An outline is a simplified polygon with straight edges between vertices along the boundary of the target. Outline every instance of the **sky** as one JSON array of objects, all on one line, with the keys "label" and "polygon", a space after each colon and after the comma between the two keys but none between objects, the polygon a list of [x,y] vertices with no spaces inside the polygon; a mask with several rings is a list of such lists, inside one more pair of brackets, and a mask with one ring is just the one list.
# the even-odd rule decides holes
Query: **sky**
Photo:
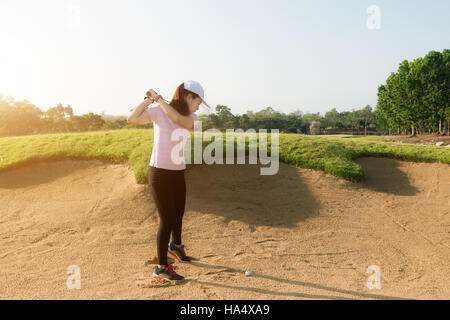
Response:
[{"label": "sky", "polygon": [[[76,115],[92,112],[116,115],[129,115],[129,110],[141,102],[150,87],[170,101],[177,86],[187,80],[197,80],[204,88],[206,102],[215,110],[216,105],[227,105],[235,115],[270,107],[286,114],[297,110],[323,114],[335,107],[339,112],[377,105],[377,89],[405,58],[410,61],[427,54],[431,50],[440,51],[450,47],[450,0],[421,1],[411,0],[339,0],[302,1],[298,0],[163,0],[159,1],[139,0],[0,0],[0,94],[11,95],[17,102],[26,99],[44,111],[59,104],[71,105]],[[378,12],[367,10],[373,5],[377,6]],[[197,114],[208,113],[201,106]]]}]

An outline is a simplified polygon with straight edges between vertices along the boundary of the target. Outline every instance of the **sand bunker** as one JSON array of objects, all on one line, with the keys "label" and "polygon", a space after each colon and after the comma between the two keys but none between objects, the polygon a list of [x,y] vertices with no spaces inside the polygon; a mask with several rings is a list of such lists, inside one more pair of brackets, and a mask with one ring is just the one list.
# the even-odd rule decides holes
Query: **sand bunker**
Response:
[{"label": "sand bunker", "polygon": [[[368,178],[365,183],[352,183],[327,174],[282,163],[277,176],[259,176],[259,165],[196,165],[186,170],[187,192],[186,211],[183,228],[183,241],[195,260],[192,265],[175,264],[175,269],[188,280],[182,285],[163,285],[151,280],[156,254],[156,234],[159,221],[155,206],[146,185],[136,185],[132,168],[96,161],[67,160],[54,162],[42,162],[0,173],[0,260],[2,271],[0,279],[0,298],[79,299],[307,299],[450,298],[450,286],[448,282],[448,263],[450,259],[450,166],[446,164],[409,162],[378,158],[361,158],[356,161],[362,166]],[[81,289],[67,289],[67,268],[72,265],[79,266],[81,274]],[[366,283],[371,274],[365,272],[372,264],[380,268],[381,289],[368,289]],[[254,273],[249,278],[243,274],[247,268]]]}]

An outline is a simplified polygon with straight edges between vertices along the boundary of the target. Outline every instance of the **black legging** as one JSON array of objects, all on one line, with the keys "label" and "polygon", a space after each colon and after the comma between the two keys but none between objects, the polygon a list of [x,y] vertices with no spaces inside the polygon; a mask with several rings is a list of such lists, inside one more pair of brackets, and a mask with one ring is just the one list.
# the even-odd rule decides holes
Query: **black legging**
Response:
[{"label": "black legging", "polygon": [[157,207],[160,218],[160,223],[157,235],[158,263],[161,265],[167,265],[167,257],[168,243],[172,232],[172,241],[176,244],[181,244],[182,220],[185,208],[186,192],[186,188],[184,170],[171,170],[149,166],[148,175],[148,182],[150,191]]}]

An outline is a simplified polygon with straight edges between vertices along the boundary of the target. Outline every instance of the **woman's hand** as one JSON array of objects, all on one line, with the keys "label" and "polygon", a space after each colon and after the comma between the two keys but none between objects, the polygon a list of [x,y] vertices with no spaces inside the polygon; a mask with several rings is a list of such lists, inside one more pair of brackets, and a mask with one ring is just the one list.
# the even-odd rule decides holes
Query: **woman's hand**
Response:
[{"label": "woman's hand", "polygon": [[152,101],[152,103],[158,94],[152,89],[150,89],[146,92],[146,96],[150,98]]}]

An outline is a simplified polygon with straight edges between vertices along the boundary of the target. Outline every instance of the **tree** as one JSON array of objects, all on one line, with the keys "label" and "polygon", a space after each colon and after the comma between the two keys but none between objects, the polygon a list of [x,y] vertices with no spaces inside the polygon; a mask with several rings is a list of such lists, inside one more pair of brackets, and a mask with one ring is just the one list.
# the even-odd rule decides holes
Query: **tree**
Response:
[{"label": "tree", "polygon": [[367,105],[365,108],[360,111],[360,114],[364,123],[364,134],[367,135],[367,128],[368,124],[375,121],[375,116],[370,105]]},{"label": "tree", "polygon": [[334,108],[330,111],[326,112],[324,118],[322,126],[325,128],[331,127],[329,128],[334,128],[338,127],[338,123],[340,123],[340,117],[339,112],[335,109],[337,108]]},{"label": "tree", "polygon": [[226,130],[228,128],[232,127],[232,120],[236,117],[231,113],[231,109],[229,107],[222,105],[217,105],[216,108],[216,114],[217,118],[214,120],[216,120],[214,124],[216,128],[222,131]]},{"label": "tree", "polygon": [[429,132],[433,132],[437,129],[440,134],[444,134],[443,123],[447,116],[447,110],[449,106],[449,88],[450,75],[449,50],[445,49],[442,53],[431,51],[423,58],[418,58],[409,63],[406,59],[400,63],[397,73],[393,73],[387,78],[386,83],[378,88],[377,116],[377,124],[385,123],[389,129],[397,127],[398,134],[409,126],[412,135],[424,132],[427,128]]},{"label": "tree", "polygon": [[11,136],[31,134],[38,133],[40,128],[40,119],[42,112],[40,109],[26,100],[20,101],[15,101],[11,96],[5,97],[1,94],[0,99],[0,122],[1,134],[4,136]]}]

